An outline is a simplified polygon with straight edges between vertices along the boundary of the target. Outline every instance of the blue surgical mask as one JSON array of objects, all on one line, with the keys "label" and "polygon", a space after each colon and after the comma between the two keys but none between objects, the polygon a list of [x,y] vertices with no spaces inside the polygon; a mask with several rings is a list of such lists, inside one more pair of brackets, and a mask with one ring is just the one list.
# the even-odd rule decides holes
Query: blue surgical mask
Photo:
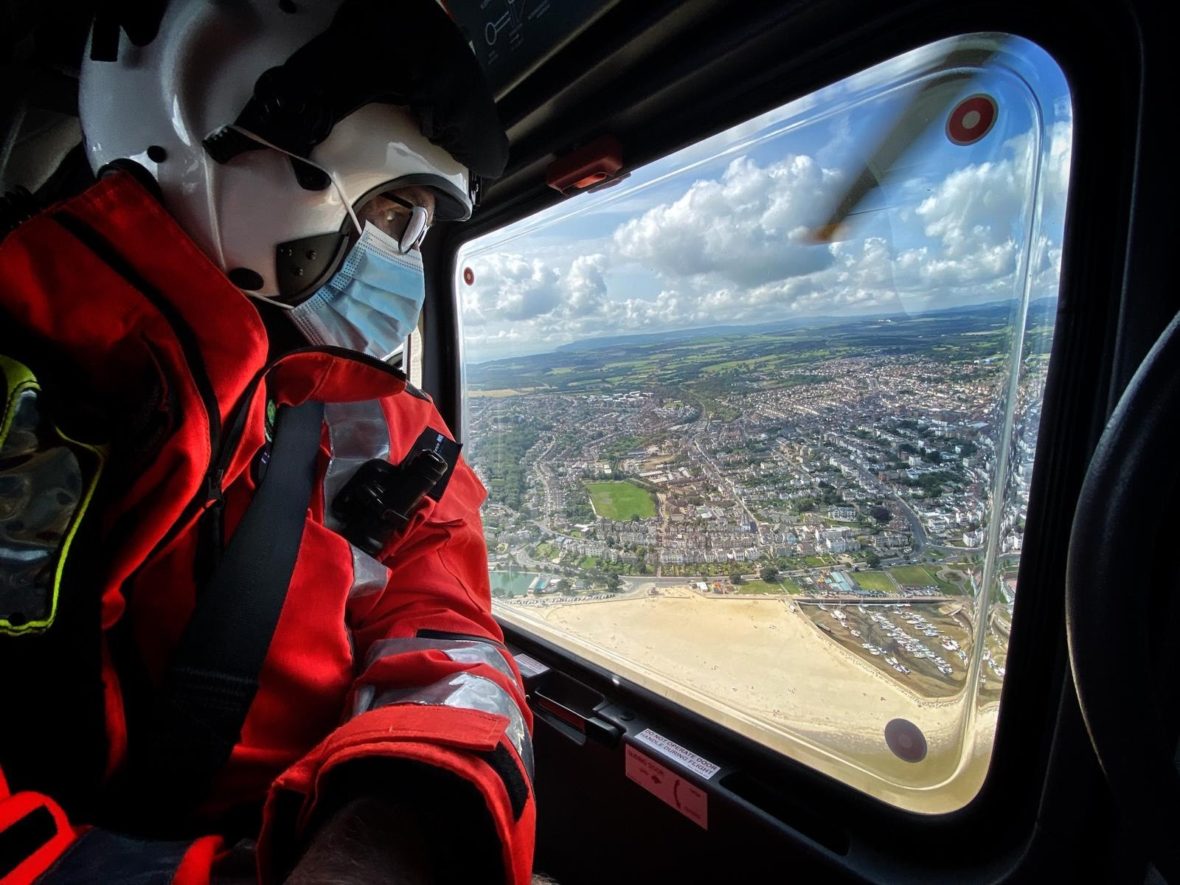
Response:
[{"label": "blue surgical mask", "polygon": [[395,352],[416,326],[425,297],[424,273],[421,255],[417,250],[401,252],[398,242],[371,224],[366,223],[363,232],[351,249],[342,266],[313,296],[290,311],[291,319],[312,344],[338,346],[362,352],[384,360]]}]

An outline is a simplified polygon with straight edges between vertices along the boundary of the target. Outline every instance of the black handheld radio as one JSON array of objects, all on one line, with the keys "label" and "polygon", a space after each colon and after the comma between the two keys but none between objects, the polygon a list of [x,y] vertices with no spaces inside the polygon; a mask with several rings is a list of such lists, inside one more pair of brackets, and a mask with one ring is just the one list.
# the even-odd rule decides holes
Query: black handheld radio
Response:
[{"label": "black handheld radio", "polygon": [[398,466],[381,459],[373,459],[362,465],[331,502],[332,512],[344,524],[344,535],[352,543],[371,555],[378,556],[396,533],[404,529],[423,498],[447,472],[449,466],[445,458],[434,451],[423,449],[412,453]]}]

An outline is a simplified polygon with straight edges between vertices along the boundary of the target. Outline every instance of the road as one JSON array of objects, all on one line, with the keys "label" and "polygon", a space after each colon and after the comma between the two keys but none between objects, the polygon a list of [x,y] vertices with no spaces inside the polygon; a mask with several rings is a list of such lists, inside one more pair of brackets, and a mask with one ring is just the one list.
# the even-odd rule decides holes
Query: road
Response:
[{"label": "road", "polygon": [[546,460],[556,444],[556,437],[551,437],[544,451],[536,455],[533,460],[537,468],[535,473],[540,479],[542,486],[542,498],[543,518],[547,524],[551,520],[554,507],[553,494],[550,486],[551,478]]},{"label": "road", "polygon": [[732,497],[744,511],[755,526],[760,544],[765,544],[763,527],[736,491],[735,484],[711,461],[702,448],[698,438],[694,438],[693,442],[704,463],[708,465],[714,476],[715,481],[719,488],[723,485],[727,487]]},{"label": "road", "polygon": [[866,470],[846,456],[834,455],[833,457],[859,476],[862,485],[866,490],[884,495],[897,502],[910,526],[911,533],[914,541],[911,555],[915,558],[922,555],[927,545],[927,537],[917,513],[889,486],[880,482]]},{"label": "road", "polygon": [[901,507],[906,518],[909,523],[914,541],[912,555],[916,557],[921,556],[927,545],[927,536],[916,513],[904,500],[893,493],[893,498]]}]

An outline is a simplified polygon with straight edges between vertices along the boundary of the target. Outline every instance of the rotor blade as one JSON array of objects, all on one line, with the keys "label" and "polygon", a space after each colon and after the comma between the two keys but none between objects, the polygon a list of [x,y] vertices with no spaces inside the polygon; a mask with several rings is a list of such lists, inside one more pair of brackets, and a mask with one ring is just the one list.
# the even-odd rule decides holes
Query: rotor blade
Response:
[{"label": "rotor blade", "polygon": [[967,84],[978,76],[979,71],[999,50],[998,44],[980,45],[978,38],[967,38],[952,45],[935,67],[947,69],[926,81],[910,98],[864,164],[852,178],[851,184],[834,199],[826,220],[812,229],[811,238],[815,243],[828,243],[841,238],[847,221],[868,195],[879,187],[902,155],[932,123],[942,117]]}]

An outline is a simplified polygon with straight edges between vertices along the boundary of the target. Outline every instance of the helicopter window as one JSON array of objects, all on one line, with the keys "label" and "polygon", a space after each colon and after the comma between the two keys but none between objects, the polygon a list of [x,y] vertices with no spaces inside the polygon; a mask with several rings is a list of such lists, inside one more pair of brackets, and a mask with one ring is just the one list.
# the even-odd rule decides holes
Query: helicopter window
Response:
[{"label": "helicopter window", "polygon": [[465,357],[465,435],[470,459],[491,492],[484,511],[496,612],[505,619],[774,749],[901,807],[937,813],[965,806],[984,781],[999,709],[1042,396],[1055,316],[1072,132],[1070,98],[1062,72],[1044,51],[1020,37],[981,34],[941,41],[865,71],[639,170],[620,186],[583,195],[464,245],[456,264]]}]

